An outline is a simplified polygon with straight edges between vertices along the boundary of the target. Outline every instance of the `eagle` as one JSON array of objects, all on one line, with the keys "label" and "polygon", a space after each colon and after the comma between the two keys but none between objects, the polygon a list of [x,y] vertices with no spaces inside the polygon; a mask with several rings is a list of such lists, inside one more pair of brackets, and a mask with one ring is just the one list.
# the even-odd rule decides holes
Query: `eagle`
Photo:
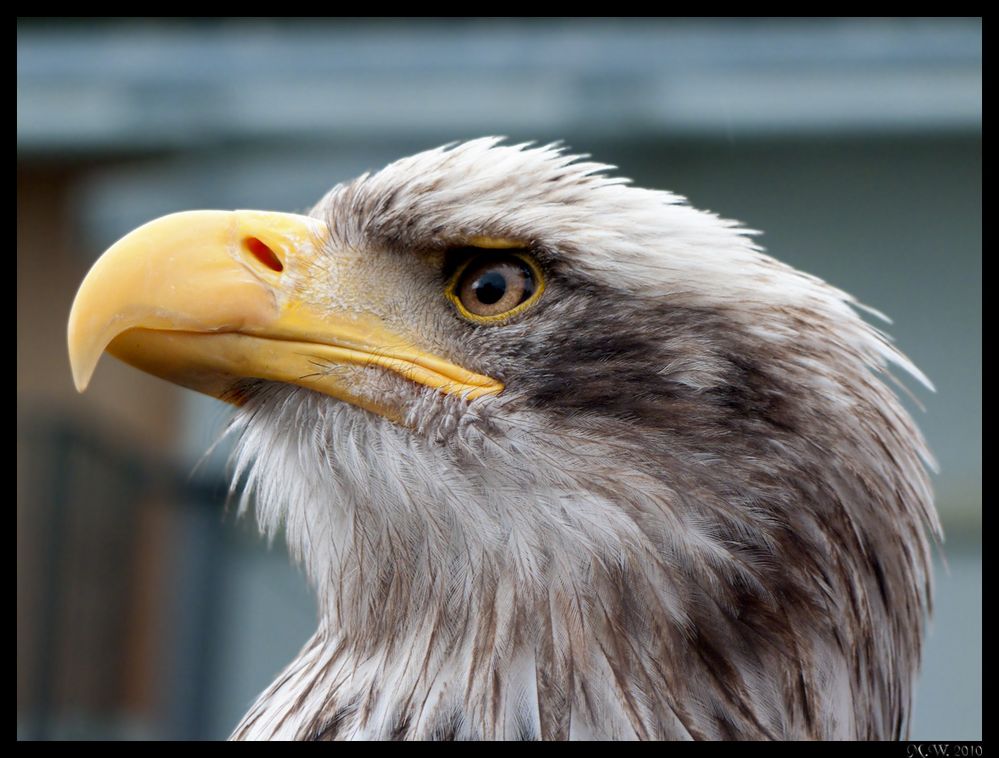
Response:
[{"label": "eagle", "polygon": [[906,737],[932,583],[932,541],[941,534],[929,479],[934,464],[924,439],[892,388],[894,368],[930,384],[847,293],[767,256],[744,226],[695,208],[679,195],[635,187],[603,165],[561,147],[483,138],[422,152],[334,187],[305,215],[257,211],[193,211],[164,216],[129,233],[100,256],[79,288],[68,323],[69,355],[77,389],[84,390],[102,353],[233,405],[233,494],[268,536],[282,533],[318,596],[318,630],[235,728],[234,739],[704,739],[897,739]]}]

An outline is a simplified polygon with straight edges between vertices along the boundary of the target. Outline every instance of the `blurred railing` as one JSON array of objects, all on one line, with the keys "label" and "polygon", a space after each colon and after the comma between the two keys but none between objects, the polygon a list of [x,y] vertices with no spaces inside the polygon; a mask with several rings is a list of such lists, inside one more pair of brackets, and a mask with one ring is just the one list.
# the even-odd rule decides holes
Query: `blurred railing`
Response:
[{"label": "blurred railing", "polygon": [[18,419],[18,616],[17,621],[18,737],[32,739],[99,736],[159,736],[159,732],[177,738],[205,736],[211,693],[221,569],[225,552],[221,504],[226,500],[226,484],[215,477],[194,476],[156,461],[101,433],[64,418],[28,416]]}]

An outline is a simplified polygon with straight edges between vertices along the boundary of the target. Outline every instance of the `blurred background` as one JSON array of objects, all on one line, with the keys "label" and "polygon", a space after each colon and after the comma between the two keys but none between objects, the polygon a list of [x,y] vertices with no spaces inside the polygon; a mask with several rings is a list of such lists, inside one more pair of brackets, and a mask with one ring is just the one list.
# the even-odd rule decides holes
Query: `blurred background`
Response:
[{"label": "blurred background", "polygon": [[939,555],[936,602],[913,722],[914,739],[982,739],[981,367],[982,313],[982,35],[981,20],[626,20],[18,21],[17,44],[17,729],[19,738],[222,738],[316,627],[314,600],[279,541],[270,547],[226,508],[225,445],[204,457],[226,422],[228,407],[104,359],[86,396],[74,392],[65,350],[65,325],[75,289],[98,254],[129,230],[161,214],[195,208],[307,209],[331,185],[410,153],[454,140],[499,133],[516,140],[558,141],[610,164],[642,186],[671,189],[703,207],[765,231],[761,241],[773,255],[842,287],[895,319],[890,333],[936,385],[936,394],[914,388],[925,410],[913,410],[941,463],[935,483],[948,538]]}]

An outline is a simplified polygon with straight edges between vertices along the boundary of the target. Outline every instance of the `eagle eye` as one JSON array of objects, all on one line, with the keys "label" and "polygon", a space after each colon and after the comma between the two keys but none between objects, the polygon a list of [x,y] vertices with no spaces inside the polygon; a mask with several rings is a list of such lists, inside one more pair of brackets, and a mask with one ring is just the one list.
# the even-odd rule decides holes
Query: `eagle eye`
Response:
[{"label": "eagle eye", "polygon": [[527,308],[537,300],[544,286],[542,275],[535,261],[525,254],[505,251],[501,253],[490,252],[473,256],[458,268],[448,287],[447,294],[462,315],[475,322],[486,323],[505,319]]}]

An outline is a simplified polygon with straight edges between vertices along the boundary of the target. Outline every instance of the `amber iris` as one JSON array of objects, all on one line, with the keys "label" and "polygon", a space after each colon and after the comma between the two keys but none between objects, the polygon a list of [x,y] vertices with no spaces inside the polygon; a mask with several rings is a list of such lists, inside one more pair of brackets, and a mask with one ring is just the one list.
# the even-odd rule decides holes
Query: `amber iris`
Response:
[{"label": "amber iris", "polygon": [[538,278],[533,267],[522,256],[510,254],[488,254],[471,260],[459,274],[454,289],[454,295],[461,308],[467,315],[491,320],[508,315],[530,300],[538,290]]}]

